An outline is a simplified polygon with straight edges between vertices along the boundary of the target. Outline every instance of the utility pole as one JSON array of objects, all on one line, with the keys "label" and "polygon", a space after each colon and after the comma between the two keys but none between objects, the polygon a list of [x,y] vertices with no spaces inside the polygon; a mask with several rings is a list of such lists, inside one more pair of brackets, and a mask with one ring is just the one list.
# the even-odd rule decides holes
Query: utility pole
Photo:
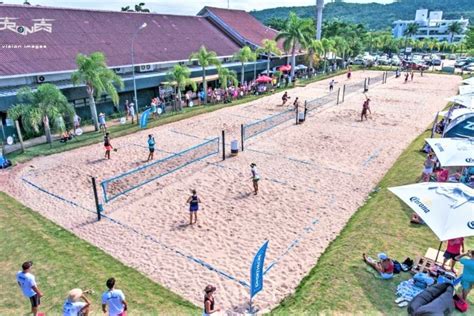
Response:
[{"label": "utility pole", "polygon": [[317,0],[316,5],[316,21],[317,25],[316,34],[316,39],[319,40],[321,39],[322,27],[322,22],[323,16],[322,18],[324,4],[324,0]]}]

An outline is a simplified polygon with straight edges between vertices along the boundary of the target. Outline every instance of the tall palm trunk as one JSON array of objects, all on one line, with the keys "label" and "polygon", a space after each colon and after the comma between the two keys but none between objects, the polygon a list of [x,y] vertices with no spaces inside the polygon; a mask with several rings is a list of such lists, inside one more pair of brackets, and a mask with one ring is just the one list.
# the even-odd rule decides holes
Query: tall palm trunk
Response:
[{"label": "tall palm trunk", "polygon": [[314,57],[314,52],[311,52],[310,56],[309,57],[309,64],[310,76],[312,75],[313,67],[314,61],[313,63]]},{"label": "tall palm trunk", "polygon": [[256,80],[256,75],[257,77],[256,73],[257,71],[256,70],[257,60],[255,60],[254,63],[254,80]]},{"label": "tall palm trunk", "polygon": [[91,116],[92,118],[95,130],[95,131],[99,131],[99,126],[97,112],[96,105],[94,97],[94,90],[92,86],[88,85],[87,86],[87,92],[89,96]]},{"label": "tall palm trunk", "polygon": [[245,73],[245,63],[243,62],[240,64],[242,65],[241,72],[241,85],[245,84],[244,83]]},{"label": "tall palm trunk", "polygon": [[46,116],[43,117],[43,122],[47,143],[51,144],[52,142],[51,129],[50,131],[49,118]]},{"label": "tall palm trunk", "polygon": [[177,93],[178,97],[177,103],[178,101],[178,107],[179,111],[182,111],[182,97],[181,88],[180,90],[179,86],[178,84],[178,89]]},{"label": "tall palm trunk", "polygon": [[21,148],[21,152],[24,152],[24,146],[23,139],[20,127],[19,122],[18,120],[15,120],[15,125],[17,132],[20,143]]},{"label": "tall palm trunk", "polygon": [[296,52],[296,47],[294,43],[292,48],[291,63],[291,70],[290,74],[291,80],[293,80],[294,84],[296,84],[296,81],[294,77],[295,76]]},{"label": "tall palm trunk", "polygon": [[206,73],[206,69],[204,66],[202,69],[203,76],[202,74],[203,83],[204,99],[204,104],[207,104],[207,86]]}]

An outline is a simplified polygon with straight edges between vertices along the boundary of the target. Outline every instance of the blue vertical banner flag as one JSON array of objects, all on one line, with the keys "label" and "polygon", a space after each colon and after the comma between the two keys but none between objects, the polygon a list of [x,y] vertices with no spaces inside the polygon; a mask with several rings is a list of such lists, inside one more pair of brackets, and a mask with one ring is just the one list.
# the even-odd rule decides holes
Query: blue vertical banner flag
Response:
[{"label": "blue vertical banner flag", "polygon": [[251,268],[250,291],[250,298],[251,298],[263,289],[263,271],[266,252],[268,244],[267,240],[261,247],[258,251],[254,258]]},{"label": "blue vertical banner flag", "polygon": [[146,128],[148,120],[149,115],[151,111],[151,109],[147,109],[149,110],[144,111],[141,116],[140,121],[140,127],[143,128],[141,129]]}]

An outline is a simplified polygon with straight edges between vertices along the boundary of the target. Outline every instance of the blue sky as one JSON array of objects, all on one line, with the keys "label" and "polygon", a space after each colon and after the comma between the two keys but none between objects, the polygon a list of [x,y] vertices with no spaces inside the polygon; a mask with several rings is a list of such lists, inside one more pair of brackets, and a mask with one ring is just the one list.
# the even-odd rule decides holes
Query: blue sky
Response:
[{"label": "blue sky", "polygon": [[[40,5],[81,8],[93,8],[107,10],[117,10],[123,6],[132,5],[141,1],[146,3],[146,7],[155,12],[162,13],[169,13],[191,15],[196,14],[202,7],[207,6],[227,7],[227,0],[174,0],[172,1],[166,0],[107,0],[103,1],[91,0],[29,0],[32,5]],[[230,8],[248,10],[269,8],[281,6],[302,6],[315,4],[316,0],[257,0],[229,0],[230,4]],[[352,2],[367,3],[372,2],[389,3],[393,0],[346,0],[346,2]],[[0,0],[9,4],[22,4],[24,0]]]}]

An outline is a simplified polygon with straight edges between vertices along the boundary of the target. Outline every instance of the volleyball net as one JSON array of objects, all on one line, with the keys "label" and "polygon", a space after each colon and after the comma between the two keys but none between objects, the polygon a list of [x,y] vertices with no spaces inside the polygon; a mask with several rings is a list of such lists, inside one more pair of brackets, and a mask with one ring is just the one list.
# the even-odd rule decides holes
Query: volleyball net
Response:
[{"label": "volleyball net", "polygon": [[369,84],[372,85],[379,83],[383,83],[383,81],[385,77],[385,73],[383,72],[382,74],[372,77],[370,77],[370,79]]},{"label": "volleyball net", "polygon": [[338,92],[339,91],[335,90],[334,91],[321,97],[311,100],[307,101],[306,104],[308,111],[311,111],[318,108],[331,103],[337,103],[338,99]]},{"label": "volleyball net", "polygon": [[195,146],[162,159],[118,175],[108,179],[104,180],[100,183],[103,190],[104,201],[109,202],[122,195],[138,188],[152,181],[176,171],[186,166],[204,159],[211,156],[219,153],[219,148],[220,138],[214,138]]},{"label": "volleyball net", "polygon": [[296,115],[295,110],[291,109],[283,112],[279,113],[258,121],[248,124],[243,124],[243,136],[242,134],[244,140],[254,137],[261,133],[269,130],[273,128],[290,120],[296,120]]},{"label": "volleyball net", "polygon": [[359,90],[363,90],[365,87],[365,80],[362,81],[350,84],[347,84],[345,87],[345,94],[347,94],[359,91]]}]

